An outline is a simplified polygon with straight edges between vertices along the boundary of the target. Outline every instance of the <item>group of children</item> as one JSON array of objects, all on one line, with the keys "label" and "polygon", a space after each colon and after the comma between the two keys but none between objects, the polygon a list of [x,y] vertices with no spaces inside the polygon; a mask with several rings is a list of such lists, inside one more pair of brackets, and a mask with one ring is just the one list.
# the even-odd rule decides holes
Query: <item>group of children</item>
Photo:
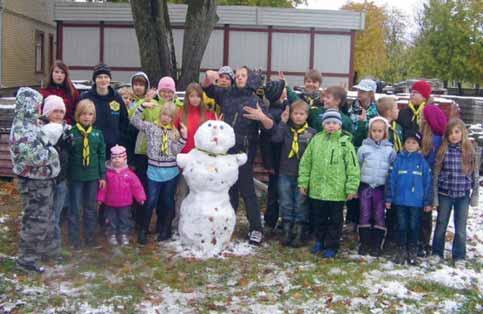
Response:
[{"label": "group of children", "polygon": [[[452,119],[449,123],[443,112],[430,102],[431,86],[423,80],[413,84],[409,107],[399,111],[394,98],[384,97],[375,102],[376,83],[371,80],[362,80],[356,87],[359,98],[350,106],[346,105],[347,92],[341,86],[332,86],[320,93],[321,75],[315,70],[307,71],[304,80],[304,90],[297,95],[282,78],[264,83],[261,74],[243,66],[235,71],[225,65],[218,71],[207,71],[202,84],[192,83],[187,87],[183,103],[176,96],[175,81],[170,77],[161,77],[157,89],[151,88],[147,74],[139,71],[131,77],[131,87],[115,91],[111,86],[111,71],[106,64],[94,67],[92,88],[79,96],[70,79],[67,66],[58,60],[52,67],[47,87],[38,92],[28,88],[19,89],[10,139],[11,154],[24,206],[18,265],[26,269],[42,272],[39,260],[46,258],[60,259],[61,211],[66,208],[68,243],[76,250],[82,248],[81,229],[86,247],[97,247],[98,212],[110,245],[128,245],[133,219],[138,228],[137,243],[147,244],[153,209],[157,215],[156,232],[158,242],[169,239],[176,227],[180,204],[189,191],[176,163],[176,155],[195,149],[194,133],[205,120],[222,119],[234,128],[236,141],[229,153],[246,152],[249,161],[239,168],[238,182],[230,189],[230,200],[234,209],[238,208],[240,193],[243,199],[249,223],[248,240],[253,244],[261,244],[264,232],[272,231],[281,216],[284,246],[302,247],[308,235],[316,237],[312,253],[328,258],[335,257],[339,249],[343,222],[343,207],[347,207],[346,223],[357,224],[360,241],[359,253],[379,255],[386,239],[398,242],[396,263],[416,263],[416,255],[428,253],[433,209],[438,208],[438,217],[433,243],[433,254],[443,258],[445,235],[450,213],[454,207],[456,232],[453,248],[453,260],[458,261],[465,259],[466,218],[470,201],[477,202],[478,170],[475,153],[462,120]],[[259,141],[265,166],[270,173],[264,229],[253,180],[253,166]]]}]

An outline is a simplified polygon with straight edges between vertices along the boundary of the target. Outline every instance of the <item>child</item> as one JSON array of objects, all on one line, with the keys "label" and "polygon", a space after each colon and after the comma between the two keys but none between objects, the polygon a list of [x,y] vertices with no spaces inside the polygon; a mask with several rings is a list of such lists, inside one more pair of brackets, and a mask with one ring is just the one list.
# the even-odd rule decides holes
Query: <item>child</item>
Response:
[{"label": "child", "polygon": [[250,226],[249,237],[250,242],[257,245],[261,244],[263,237],[260,211],[255,193],[253,178],[253,163],[256,152],[258,135],[261,126],[267,130],[273,128],[273,120],[265,114],[264,110],[259,105],[260,98],[254,92],[261,87],[262,83],[261,76],[245,67],[236,70],[236,77],[235,86],[228,88],[222,88],[212,84],[218,79],[218,73],[213,71],[207,71],[205,79],[202,85],[204,90],[208,96],[214,98],[221,107],[224,120],[233,127],[235,133],[236,141],[235,146],[230,149],[229,154],[234,153],[245,152],[248,156],[248,162],[240,167],[238,182],[230,189],[230,199],[234,210],[238,209],[239,193],[240,192],[245,202],[247,214]]},{"label": "child", "polygon": [[[384,217],[385,213],[384,186],[390,165],[396,159],[396,154],[392,147],[392,144],[387,140],[388,134],[389,124],[385,118],[381,117],[374,117],[369,122],[369,137],[363,141],[362,145],[357,152],[361,170],[361,184],[359,188],[360,211],[360,215],[358,227],[360,243],[359,254],[364,255],[370,253],[375,256],[379,256],[381,248],[386,232],[385,221]],[[375,222],[371,226],[371,220]]]},{"label": "child", "polygon": [[171,238],[171,225],[175,210],[174,198],[179,170],[176,163],[176,156],[185,145],[188,131],[184,125],[181,125],[180,133],[173,125],[174,119],[176,118],[177,112],[176,106],[172,103],[168,102],[163,105],[160,112],[159,122],[155,123],[143,121],[142,117],[145,106],[144,102],[137,110],[131,119],[131,123],[137,128],[144,131],[147,136],[147,145],[148,166],[147,170],[148,184],[148,200],[144,207],[144,212],[142,225],[138,235],[138,243],[144,246],[147,242],[147,235],[152,215],[153,208],[157,207],[158,227],[158,241],[163,241]]},{"label": "child", "polygon": [[134,114],[136,109],[140,106],[143,101],[144,103],[146,96],[150,101],[154,97],[156,93],[150,92],[150,82],[148,76],[144,72],[140,71],[135,73],[131,78],[132,96],[132,102],[128,108],[128,115],[130,119]]},{"label": "child", "polygon": [[68,174],[70,185],[69,190],[71,203],[69,207],[68,216],[68,232],[70,244],[77,250],[80,249],[80,218],[81,208],[83,211],[83,225],[85,244],[92,247],[97,247],[96,235],[97,215],[96,196],[99,188],[105,188],[105,173],[106,151],[103,132],[93,126],[96,119],[96,108],[94,103],[88,99],[83,99],[77,105],[75,114],[76,124],[71,130],[72,136],[72,142],[69,154],[69,169]]},{"label": "child", "polygon": [[[228,88],[232,86],[236,77],[232,68],[228,66],[222,66],[218,71],[219,78],[216,82],[216,86],[223,88]],[[203,93],[203,102],[207,109],[220,115],[221,111],[220,105],[216,103],[214,99],[207,96],[206,93]]]},{"label": "child", "polygon": [[398,122],[403,129],[403,133],[410,131],[419,131],[423,114],[423,110],[426,104],[431,102],[431,95],[432,89],[431,84],[423,80],[421,80],[414,83],[411,88],[410,101],[409,99],[408,107],[401,110],[398,118]]},{"label": "child", "polygon": [[[195,134],[199,126],[207,120],[215,120],[216,118],[214,113],[207,110],[202,101],[204,92],[198,83],[190,83],[186,89],[183,108],[180,110],[174,124],[177,129],[181,131],[181,126],[186,126],[188,132],[185,145],[181,151],[181,153],[189,153],[195,146],[194,134]],[[172,226],[177,230],[177,228],[179,217],[179,211],[182,201],[187,195],[189,191],[185,180],[183,176],[181,176],[177,185],[176,200],[176,211]]]},{"label": "child", "polygon": [[66,64],[59,60],[56,60],[52,66],[49,77],[47,81],[47,87],[40,89],[40,92],[44,98],[44,99],[51,95],[55,95],[62,98],[66,107],[65,120],[67,124],[72,125],[75,123],[74,115],[75,107],[78,101],[79,96],[79,92],[75,88],[70,78],[69,70]]},{"label": "child", "polygon": [[368,121],[374,117],[379,115],[377,109],[377,105],[375,99],[375,95],[377,88],[376,82],[370,79],[363,79],[356,85],[352,87],[357,90],[357,98],[349,109],[349,114],[354,125],[354,129],[357,129],[358,124],[361,119],[361,115],[363,116],[363,120]]},{"label": "child", "polygon": [[41,273],[44,272],[44,268],[38,264],[41,258],[49,256],[54,257],[59,253],[60,244],[54,235],[54,215],[52,209],[55,183],[54,179],[60,171],[59,157],[57,152],[40,129],[37,123],[39,109],[42,103],[42,96],[35,90],[28,88],[20,88],[17,94],[15,114],[9,139],[9,146],[13,167],[13,171],[18,177],[18,188],[23,204],[23,213],[18,256],[16,263],[21,268]]},{"label": "child", "polygon": [[466,225],[469,206],[478,206],[478,194],[479,186],[478,182],[479,174],[479,166],[477,155],[472,144],[468,138],[468,133],[463,121],[459,119],[452,119],[448,124],[445,132],[443,142],[438,152],[436,161],[433,188],[434,193],[433,208],[438,208],[438,213],[436,227],[433,240],[432,251],[433,255],[443,259],[444,255],[445,239],[446,231],[452,208],[454,208],[454,218],[455,232],[452,249],[452,257],[456,267],[463,266],[466,255]]},{"label": "child", "polygon": [[346,200],[356,197],[360,178],[360,170],[354,148],[349,137],[341,132],[342,120],[340,113],[333,109],[329,109],[323,114],[322,122],[324,130],[313,137],[306,150],[300,162],[298,184],[301,194],[310,196],[310,204],[314,213],[314,222],[317,240],[312,250],[314,254],[322,253],[323,258],[332,258],[336,256],[339,246],[343,220],[343,207]]},{"label": "child", "polygon": [[[340,112],[340,108],[345,104],[347,97],[347,91],[343,87],[337,86],[329,86],[324,92],[324,106],[317,107],[311,109],[309,118],[308,122],[311,127],[315,129],[319,132],[322,131],[323,127],[321,122],[323,114],[325,113],[327,109],[334,109]],[[349,117],[341,112],[342,124],[342,129],[350,134],[352,133],[352,123]]]},{"label": "child", "polygon": [[131,104],[132,106],[133,100],[133,92],[132,88],[128,87],[123,87],[118,90],[119,95],[122,97],[124,106],[127,108],[125,109],[129,111]]},{"label": "child", "polygon": [[105,215],[108,222],[107,227],[107,236],[111,245],[118,245],[116,236],[118,236],[122,245],[129,245],[128,233],[130,226],[130,222],[129,218],[131,206],[134,198],[138,203],[142,205],[146,199],[146,195],[140,181],[134,173],[127,166],[127,158],[126,149],[122,146],[117,145],[111,148],[111,160],[107,164],[106,183],[105,187],[99,189],[97,196],[97,202],[100,204],[105,204]]},{"label": "child", "polygon": [[309,105],[311,110],[324,106],[321,100],[321,96],[320,89],[322,81],[322,77],[320,72],[314,69],[311,69],[306,72],[304,76],[304,88],[302,94],[298,96]]},{"label": "child", "polygon": [[416,258],[420,224],[422,211],[430,211],[432,202],[431,171],[424,157],[419,151],[421,143],[421,134],[410,131],[406,133],[403,152],[399,153],[396,159],[390,169],[386,191],[386,208],[390,208],[394,207],[398,214],[399,236],[399,247],[395,262],[402,265],[406,261],[412,265],[418,264]]},{"label": "child", "polygon": [[[421,151],[432,171],[434,170],[434,166],[437,153],[442,142],[442,140],[447,124],[447,118],[443,111],[438,106],[431,104],[426,104],[423,110],[423,117],[421,121],[422,145]],[[432,211],[428,212],[423,212],[421,219],[421,223],[420,242],[418,246],[418,257],[424,257],[430,255],[431,247],[430,243],[431,239],[433,217],[432,216]]]},{"label": "child", "polygon": [[309,106],[304,102],[300,100],[295,102],[281,114],[281,120],[275,128],[272,137],[273,142],[282,144],[280,157],[280,166],[278,179],[279,197],[284,234],[282,242],[282,245],[287,246],[299,247],[303,244],[302,241],[303,228],[307,221],[307,210],[306,197],[300,194],[297,185],[299,161],[303,154],[310,140],[316,131],[308,126],[306,121],[308,116]]},{"label": "child", "polygon": [[403,150],[403,143],[402,145],[403,134],[401,126],[397,122],[399,114],[399,110],[396,101],[395,97],[381,97],[377,103],[377,112],[388,121],[389,125],[389,131],[388,140],[393,144],[393,148],[397,153]]},{"label": "child", "polygon": [[183,101],[179,100],[176,94],[176,89],[175,82],[172,77],[166,76],[162,77],[158,83],[158,87],[157,92],[159,99],[160,103],[167,102],[171,102],[173,103],[179,108],[183,106]]}]

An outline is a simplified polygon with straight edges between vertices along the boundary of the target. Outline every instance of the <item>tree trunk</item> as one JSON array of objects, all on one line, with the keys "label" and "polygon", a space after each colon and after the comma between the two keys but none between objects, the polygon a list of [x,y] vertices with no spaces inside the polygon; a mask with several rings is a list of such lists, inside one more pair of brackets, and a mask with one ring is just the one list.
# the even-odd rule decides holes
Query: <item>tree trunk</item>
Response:
[{"label": "tree trunk", "polygon": [[458,90],[458,94],[459,96],[463,96],[462,84],[461,82],[457,82]]},{"label": "tree trunk", "polygon": [[183,43],[182,66],[181,76],[178,85],[178,89],[185,89],[190,82],[198,81],[201,64],[202,59],[211,34],[218,20],[218,17],[216,13],[216,0],[193,0],[188,2],[188,8],[186,18]]},{"label": "tree trunk", "polygon": [[475,96],[477,97],[481,96],[479,94],[480,89],[480,85],[481,84],[477,83],[475,85]]},{"label": "tree trunk", "polygon": [[142,70],[143,69],[146,73],[154,87],[161,76],[173,76],[176,80],[176,70],[173,74],[173,69],[176,69],[176,60],[173,61],[174,49],[172,46],[172,37],[170,41],[171,30],[167,8],[167,0],[138,0],[130,2],[139,49]]}]

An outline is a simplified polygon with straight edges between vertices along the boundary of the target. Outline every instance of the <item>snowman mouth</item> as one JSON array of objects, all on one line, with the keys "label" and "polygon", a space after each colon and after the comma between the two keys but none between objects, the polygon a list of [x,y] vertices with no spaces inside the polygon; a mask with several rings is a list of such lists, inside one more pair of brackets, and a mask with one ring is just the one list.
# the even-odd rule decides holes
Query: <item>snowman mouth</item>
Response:
[{"label": "snowman mouth", "polygon": [[218,143],[218,138],[217,137],[213,137],[212,140],[212,141],[216,143],[217,146]]}]

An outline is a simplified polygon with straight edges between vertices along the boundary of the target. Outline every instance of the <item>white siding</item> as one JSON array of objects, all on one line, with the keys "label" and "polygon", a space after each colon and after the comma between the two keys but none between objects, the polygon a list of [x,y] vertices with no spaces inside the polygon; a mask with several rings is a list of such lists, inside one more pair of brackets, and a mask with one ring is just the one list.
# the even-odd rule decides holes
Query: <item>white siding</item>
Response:
[{"label": "white siding", "polygon": [[94,71],[86,70],[70,70],[70,75],[71,79],[76,80],[91,80],[92,78],[92,72]]},{"label": "white siding", "polygon": [[267,65],[267,50],[268,48],[267,33],[253,32],[244,32],[234,31],[230,32],[229,55],[229,65],[235,68],[240,66],[247,65],[252,68],[261,68],[265,70]]},{"label": "white siding", "polygon": [[138,45],[135,30],[131,28],[104,28],[104,62],[112,66],[124,66],[135,67],[140,66],[140,61]]},{"label": "white siding", "polygon": [[347,74],[350,70],[350,42],[351,40],[350,35],[316,35],[314,43],[314,67],[321,72]]},{"label": "white siding", "polygon": [[183,41],[184,30],[180,29],[174,29],[172,30],[175,48],[175,52],[177,63],[177,68],[181,68],[182,61],[182,57]]},{"label": "white siding", "polygon": [[309,68],[310,34],[278,33],[273,33],[272,38],[272,70],[277,71],[281,70],[286,71],[299,72],[304,71]]},{"label": "white siding", "polygon": [[349,86],[349,81],[348,77],[324,77],[323,75],[322,81],[322,85],[320,85],[324,88],[326,88],[330,86],[341,86],[346,88],[346,90]]},{"label": "white siding", "polygon": [[[297,76],[289,75],[285,75],[285,79],[287,83],[287,85],[291,87],[298,86],[303,86],[303,76]],[[275,75],[272,75],[272,79],[276,80],[279,78]]]},{"label": "white siding", "polygon": [[224,32],[221,30],[214,30],[211,34],[209,41],[202,60],[201,67],[204,68],[215,68],[217,69],[224,65],[222,64],[223,58],[223,50]]},{"label": "white siding", "polygon": [[99,61],[99,57],[100,33],[98,28],[78,27],[65,27],[63,34],[63,61],[67,64],[82,66],[91,66],[96,65]]}]

